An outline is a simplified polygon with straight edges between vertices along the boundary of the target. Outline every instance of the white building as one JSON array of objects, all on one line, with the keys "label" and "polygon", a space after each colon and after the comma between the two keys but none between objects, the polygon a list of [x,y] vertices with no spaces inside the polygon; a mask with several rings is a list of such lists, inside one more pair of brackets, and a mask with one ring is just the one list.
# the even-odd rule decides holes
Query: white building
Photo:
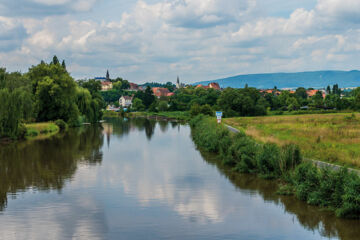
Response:
[{"label": "white building", "polygon": [[119,105],[123,107],[124,108],[126,108],[132,105],[132,103],[133,97],[129,96],[122,96],[119,100]]}]

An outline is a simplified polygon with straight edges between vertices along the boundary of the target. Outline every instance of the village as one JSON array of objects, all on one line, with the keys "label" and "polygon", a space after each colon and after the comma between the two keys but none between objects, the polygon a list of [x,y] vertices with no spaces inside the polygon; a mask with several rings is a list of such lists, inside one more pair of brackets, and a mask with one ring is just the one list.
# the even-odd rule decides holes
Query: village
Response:
[{"label": "village", "polygon": [[[146,84],[140,85],[132,82],[128,82],[128,88],[124,89],[120,97],[114,102],[108,104],[105,110],[109,111],[118,112],[122,110],[126,111],[132,106],[135,94],[140,91],[144,92],[148,85],[151,89],[151,92],[157,99],[168,100],[172,97],[181,89],[186,88],[199,89],[199,88],[207,90],[209,89],[213,89],[217,91],[223,91],[224,89],[219,84],[215,82],[211,82],[207,85],[200,84],[194,85],[181,83],[179,77],[177,77],[176,84],[169,82],[166,84],[173,87],[160,87],[156,85],[163,85],[159,83]],[[288,88],[279,89],[275,87],[271,89],[259,89],[260,94],[263,96],[268,95],[279,96],[285,93],[293,95],[297,94],[302,91],[305,98],[309,99],[314,97],[317,95],[323,99],[332,92],[330,88],[315,89],[311,88],[307,89],[301,87],[296,89]],[[100,81],[101,85],[101,92],[114,91],[114,81],[109,78],[108,71],[107,73],[107,77],[96,77],[95,80]],[[343,98],[346,92],[350,92],[354,88],[340,88],[341,93],[340,97]],[[308,106],[302,106],[298,109],[304,110],[308,109]],[[245,88],[248,87],[246,83]]]}]

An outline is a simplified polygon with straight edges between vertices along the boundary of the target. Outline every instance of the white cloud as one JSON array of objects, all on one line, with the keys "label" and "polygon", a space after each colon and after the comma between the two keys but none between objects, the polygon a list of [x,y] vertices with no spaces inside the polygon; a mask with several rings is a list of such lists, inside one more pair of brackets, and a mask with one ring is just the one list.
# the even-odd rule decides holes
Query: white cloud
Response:
[{"label": "white cloud", "polygon": [[318,0],[318,4],[316,8],[319,12],[321,14],[327,17],[329,17],[340,18],[340,19],[352,22],[360,23],[360,1],[356,0]]},{"label": "white cloud", "polygon": [[[76,77],[91,77],[100,75],[109,68],[113,75],[119,75],[136,82],[151,81],[165,81],[174,80],[178,74],[186,81],[206,80],[234,74],[282,71],[300,71],[304,70],[360,68],[360,63],[356,64],[360,49],[359,37],[360,23],[357,19],[360,4],[358,1],[320,0],[311,8],[296,8],[287,16],[270,16],[262,14],[262,1],[238,0],[221,1],[217,0],[188,0],[138,1],[132,8],[113,17],[109,20],[97,21],[92,18],[92,12],[77,17],[73,11],[88,11],[96,4],[95,0],[86,1],[48,0],[46,9],[56,7],[66,10],[67,14],[61,16],[57,14],[41,18],[26,15],[22,18],[0,17],[0,32],[7,33],[14,29],[13,35],[8,35],[13,39],[22,39],[10,48],[0,37],[0,58],[12,71],[37,63],[32,60],[50,59],[55,53],[68,61],[68,67]],[[44,0],[35,0],[39,4],[45,6]],[[24,59],[13,63],[11,59]],[[281,10],[280,4],[272,6]],[[11,53],[10,61],[5,59]]]}]

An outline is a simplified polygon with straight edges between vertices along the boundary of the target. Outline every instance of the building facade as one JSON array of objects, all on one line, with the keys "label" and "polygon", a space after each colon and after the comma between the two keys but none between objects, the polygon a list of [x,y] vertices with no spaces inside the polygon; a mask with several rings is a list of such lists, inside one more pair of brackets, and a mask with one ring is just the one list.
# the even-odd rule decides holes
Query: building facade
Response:
[{"label": "building facade", "polygon": [[127,108],[131,106],[132,104],[133,97],[129,96],[122,96],[119,100],[119,105],[123,107],[123,108]]}]

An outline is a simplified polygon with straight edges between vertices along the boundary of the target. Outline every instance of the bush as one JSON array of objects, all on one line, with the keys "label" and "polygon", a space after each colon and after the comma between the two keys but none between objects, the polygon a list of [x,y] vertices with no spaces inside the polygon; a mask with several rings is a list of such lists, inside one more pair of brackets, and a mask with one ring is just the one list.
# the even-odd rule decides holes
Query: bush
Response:
[{"label": "bush", "polygon": [[17,138],[20,139],[24,139],[27,134],[27,130],[24,124],[20,124],[18,128],[18,133]]},{"label": "bush", "polygon": [[281,156],[279,160],[279,167],[282,174],[285,174],[287,171],[295,169],[296,166],[300,164],[302,159],[299,147],[298,146],[293,144],[290,144],[283,147],[282,146]]},{"label": "bush", "polygon": [[279,162],[280,154],[280,150],[278,146],[272,143],[267,143],[263,145],[261,150],[258,156],[257,162],[259,169],[259,171],[263,177],[270,178],[272,178],[280,175],[281,174]]},{"label": "bush", "polygon": [[343,169],[339,171],[333,171],[328,168],[320,170],[319,179],[320,182],[318,188],[314,192],[310,194],[308,202],[313,205],[318,205],[324,207],[332,207],[336,208],[341,207],[342,201],[342,196],[344,193],[344,183],[347,174],[347,170]]},{"label": "bush", "polygon": [[27,130],[26,135],[26,136],[31,137],[35,137],[39,135],[39,131],[35,129],[31,128]]},{"label": "bush", "polygon": [[337,216],[349,218],[360,218],[360,177],[352,173],[351,175],[345,167],[339,171],[335,171],[330,169],[319,169],[310,162],[301,162],[301,156],[299,147],[295,145],[287,145],[281,148],[274,144],[267,143],[262,145],[258,144],[251,138],[247,136],[242,132],[234,136],[224,127],[218,124],[212,119],[200,114],[191,120],[192,134],[195,143],[200,147],[207,151],[221,154],[220,158],[224,164],[231,166],[234,171],[238,172],[251,173],[258,172],[262,177],[271,178],[281,177],[283,181],[287,184],[280,187],[277,193],[284,195],[291,195],[295,193],[296,197],[310,204],[330,208],[335,210]]},{"label": "bush", "polygon": [[196,104],[193,104],[190,109],[190,115],[193,117],[198,116],[200,114],[201,110],[201,109],[200,105]]},{"label": "bush", "polygon": [[353,173],[346,178],[346,179],[344,187],[344,194],[342,197],[342,201],[343,201],[342,205],[336,212],[337,216],[349,218],[355,218],[359,219],[360,217],[360,180],[359,176],[358,176]]},{"label": "bush", "polygon": [[210,105],[206,104],[207,105],[203,105],[200,110],[201,114],[205,115],[212,116],[214,115],[213,111]]},{"label": "bush", "polygon": [[212,119],[206,118],[202,115],[198,115],[198,116],[194,118],[190,121],[190,125],[194,128],[193,134],[193,138],[196,144],[205,150],[211,152],[217,153],[221,153],[222,155],[226,155],[226,151],[231,143],[230,134],[226,128],[222,126],[217,126],[218,124],[214,121]]},{"label": "bush", "polygon": [[238,133],[233,140],[233,144],[231,146],[229,150],[229,153],[233,162],[233,164],[236,164],[235,170],[239,172],[247,173],[255,171],[257,167],[257,154],[259,150],[259,148],[256,143],[252,139],[248,137],[243,133]]},{"label": "bush", "polygon": [[318,188],[319,184],[319,177],[318,170],[313,164],[309,163],[303,163],[298,166],[295,170],[293,177],[293,181],[295,186],[295,193],[297,197],[301,200],[306,201],[308,201],[310,194],[311,194]]},{"label": "bush", "polygon": [[59,127],[60,131],[63,131],[67,129],[68,127],[68,126],[65,121],[61,120],[63,119],[59,119],[55,121],[55,124]]}]

